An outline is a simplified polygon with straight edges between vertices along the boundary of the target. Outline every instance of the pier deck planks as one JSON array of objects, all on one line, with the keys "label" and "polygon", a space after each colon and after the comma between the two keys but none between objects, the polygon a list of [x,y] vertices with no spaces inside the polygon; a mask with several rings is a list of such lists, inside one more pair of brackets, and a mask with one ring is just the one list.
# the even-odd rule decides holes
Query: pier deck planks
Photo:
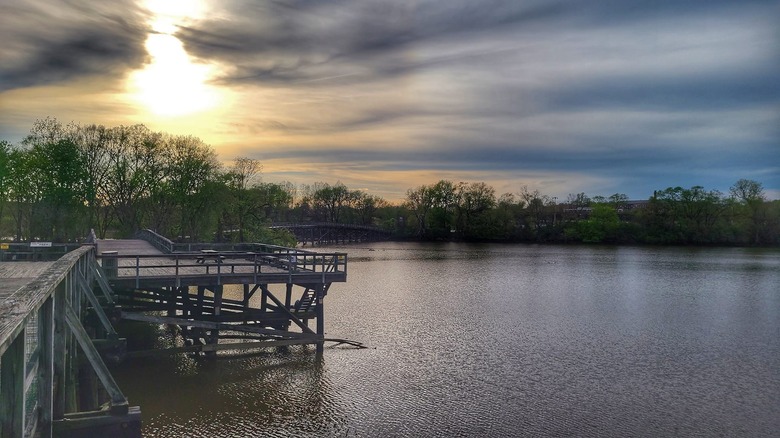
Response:
[{"label": "pier deck planks", "polygon": [[97,253],[99,255],[106,251],[115,251],[120,255],[148,255],[163,254],[158,250],[152,244],[144,240],[136,239],[102,239],[97,241]]},{"label": "pier deck planks", "polygon": [[38,277],[43,272],[51,266],[54,262],[26,262],[20,261],[18,262],[0,262],[0,301],[4,301],[8,297],[22,287]]}]

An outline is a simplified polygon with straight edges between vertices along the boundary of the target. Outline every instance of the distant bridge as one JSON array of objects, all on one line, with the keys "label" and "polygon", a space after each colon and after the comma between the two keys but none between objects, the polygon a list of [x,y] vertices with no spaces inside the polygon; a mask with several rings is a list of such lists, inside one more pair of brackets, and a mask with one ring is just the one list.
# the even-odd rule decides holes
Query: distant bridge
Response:
[{"label": "distant bridge", "polygon": [[309,243],[313,245],[367,242],[382,241],[390,238],[391,232],[377,227],[334,223],[313,223],[309,224],[278,224],[268,227],[272,229],[286,229],[293,233],[299,243],[305,244]]}]

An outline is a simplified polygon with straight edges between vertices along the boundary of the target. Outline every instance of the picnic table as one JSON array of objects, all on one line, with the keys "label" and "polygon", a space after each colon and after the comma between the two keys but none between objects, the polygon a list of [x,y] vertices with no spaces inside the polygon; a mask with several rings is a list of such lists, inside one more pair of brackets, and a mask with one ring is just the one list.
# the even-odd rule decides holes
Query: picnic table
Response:
[{"label": "picnic table", "polygon": [[196,257],[196,263],[204,263],[208,260],[212,260],[218,263],[222,263],[225,258],[224,256],[219,254],[216,250],[205,249],[201,251],[201,255]]}]

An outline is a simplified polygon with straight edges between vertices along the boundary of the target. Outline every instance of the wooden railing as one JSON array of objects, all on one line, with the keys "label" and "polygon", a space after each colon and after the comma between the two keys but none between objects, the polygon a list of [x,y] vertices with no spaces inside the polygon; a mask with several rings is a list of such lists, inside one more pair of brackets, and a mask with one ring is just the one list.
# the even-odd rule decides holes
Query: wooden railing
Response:
[{"label": "wooden railing", "polygon": [[[83,246],[61,257],[41,275],[0,302],[0,433],[1,437],[43,436],[50,437],[58,426],[80,424],[97,416],[104,423],[127,420],[129,416],[136,419],[140,433],[140,412],[137,408],[129,409],[127,401],[111,376],[81,322],[89,303],[109,333],[115,334],[91,286],[97,280],[97,284],[106,284],[96,263],[94,246]],[[101,411],[97,399],[91,407],[82,401],[77,401],[79,391],[77,387],[79,363],[89,363],[109,396],[110,409]],[[113,298],[105,288],[103,300],[111,303]]]},{"label": "wooden railing", "polygon": [[[214,250],[215,245],[192,244],[192,248],[208,248],[199,252],[177,252],[161,255],[136,255],[104,254],[98,257],[108,277],[112,279],[133,280],[134,287],[141,287],[145,280],[154,279],[166,279],[172,285],[178,286],[188,284],[188,280],[208,278],[211,284],[216,285],[250,281],[256,285],[264,281],[292,283],[297,280],[345,281],[347,270],[347,253],[318,253],[279,247],[271,248],[279,252],[263,252],[220,250]],[[270,245],[250,244],[242,244],[255,248],[269,249]],[[237,248],[237,244],[229,248]]]},{"label": "wooden railing", "polygon": [[42,242],[12,242],[10,243],[0,243],[0,261],[52,261],[58,259],[67,253],[82,246],[82,244],[76,243],[52,243],[47,246],[35,246]]},{"label": "wooden railing", "polygon": [[146,241],[153,245],[155,248],[164,253],[170,253],[174,252],[174,242],[167,238],[149,229],[144,229],[136,232],[135,237]]},{"label": "wooden railing", "polygon": [[252,243],[248,242],[238,243],[176,243],[150,229],[145,229],[137,232],[134,237],[147,241],[160,251],[166,254],[175,253],[189,253],[198,252],[204,250],[212,250],[224,252],[250,252],[270,254],[283,254],[287,255],[296,254],[317,254],[315,252],[293,248],[261,243]]}]

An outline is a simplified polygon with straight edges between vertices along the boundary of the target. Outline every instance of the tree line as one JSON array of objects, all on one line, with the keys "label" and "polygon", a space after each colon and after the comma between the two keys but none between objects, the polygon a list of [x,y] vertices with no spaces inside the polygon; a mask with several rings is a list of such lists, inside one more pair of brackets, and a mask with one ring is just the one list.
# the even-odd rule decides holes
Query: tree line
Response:
[{"label": "tree line", "polygon": [[570,194],[564,202],[523,186],[517,193],[505,193],[496,197],[493,188],[483,183],[455,183],[445,180],[408,190],[404,207],[414,221],[412,228],[418,238],[433,239],[457,238],[464,240],[538,242],[582,242],[586,243],[692,245],[780,245],[780,201],[767,201],[761,183],[742,178],[731,187],[728,195],[699,186],[689,188],[671,187],[657,191],[647,200],[629,200],[625,194],[589,197],[584,193]]},{"label": "tree line", "polygon": [[24,241],[38,239],[64,242],[79,240],[93,228],[100,237],[126,237],[145,227],[180,241],[259,241],[288,245],[295,244],[292,234],[267,228],[270,224],[320,222],[379,226],[393,231],[395,237],[409,239],[483,241],[775,245],[780,243],[780,201],[767,201],[761,184],[751,180],[738,180],[727,195],[698,186],[687,188],[675,187],[657,191],[650,199],[637,203],[620,194],[590,197],[583,193],[569,195],[564,202],[523,186],[515,193],[496,194],[494,188],[483,182],[453,182],[445,180],[409,189],[402,203],[392,203],[361,190],[352,190],[341,183],[318,182],[308,185],[262,182],[262,163],[251,158],[238,158],[224,166],[213,149],[196,137],[155,132],[142,125],[107,127],[100,125],[63,124],[52,118],[35,121],[29,134],[17,146],[0,141],[0,238]]}]

